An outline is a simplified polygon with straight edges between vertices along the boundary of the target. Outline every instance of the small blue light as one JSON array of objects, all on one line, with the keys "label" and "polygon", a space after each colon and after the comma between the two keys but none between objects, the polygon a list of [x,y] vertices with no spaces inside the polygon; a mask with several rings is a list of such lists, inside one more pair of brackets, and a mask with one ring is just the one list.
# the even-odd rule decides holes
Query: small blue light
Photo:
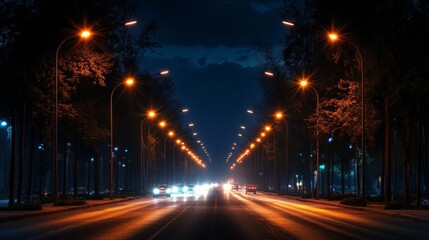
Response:
[{"label": "small blue light", "polygon": [[94,158],[91,158],[91,161],[94,161]]},{"label": "small blue light", "polygon": [[126,154],[128,151],[128,149],[125,149]]},{"label": "small blue light", "polygon": [[349,149],[353,149],[351,148],[353,147],[351,143],[349,146]]},{"label": "small blue light", "polygon": [[0,122],[1,127],[3,127],[7,126],[7,122],[5,121],[1,121],[1,124]]},{"label": "small blue light", "polygon": [[118,149],[118,147],[115,147],[114,150],[117,151]]},{"label": "small blue light", "polygon": [[329,139],[328,137],[328,142],[332,142],[333,140],[333,138],[331,136]]}]

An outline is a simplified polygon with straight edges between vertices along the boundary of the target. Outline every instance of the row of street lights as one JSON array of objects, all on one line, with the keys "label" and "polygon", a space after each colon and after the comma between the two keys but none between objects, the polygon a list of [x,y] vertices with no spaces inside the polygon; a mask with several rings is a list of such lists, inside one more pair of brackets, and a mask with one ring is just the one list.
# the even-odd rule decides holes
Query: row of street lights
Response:
[{"label": "row of street lights", "polygon": [[[365,204],[365,180],[366,176],[365,143],[365,93],[364,70],[364,66],[363,57],[361,52],[357,45],[351,41],[340,37],[337,33],[332,32],[328,34],[328,39],[333,43],[340,41],[344,42],[352,46],[355,50],[359,57],[360,62],[361,78],[361,123],[362,127],[361,132],[362,163],[362,204]],[[316,95],[317,101],[317,106],[316,111],[317,115],[316,150],[316,170],[315,174],[317,174],[316,187],[316,198],[320,197],[319,196],[319,163],[319,120],[320,116],[319,95],[315,88],[308,84],[307,80],[301,80],[300,84],[302,88],[308,87],[314,91]],[[295,23],[286,20],[281,22],[288,27],[295,27]],[[268,76],[274,76],[274,74],[270,72],[264,72]]]},{"label": "row of street lights", "polygon": [[[190,157],[194,160],[194,162],[200,166],[200,167],[205,168],[206,166],[197,154],[193,153],[180,138],[178,138],[173,142],[180,146],[182,151],[186,151]],[[164,160],[164,183],[167,183],[166,175],[166,142],[167,138],[171,138],[172,139],[177,136],[177,135],[174,130],[171,129],[166,131],[166,136],[164,140],[164,152],[163,156]],[[154,119],[158,117],[158,115],[155,110],[149,110],[146,115],[148,119]],[[158,122],[158,126],[162,129],[167,129],[168,124],[166,120],[162,120]],[[174,177],[174,181],[175,179],[175,159],[173,159]],[[141,125],[141,136],[142,134],[142,127]],[[174,149],[173,149],[175,152],[175,146],[177,145],[174,145]],[[173,158],[175,158],[174,156],[173,154]]]}]

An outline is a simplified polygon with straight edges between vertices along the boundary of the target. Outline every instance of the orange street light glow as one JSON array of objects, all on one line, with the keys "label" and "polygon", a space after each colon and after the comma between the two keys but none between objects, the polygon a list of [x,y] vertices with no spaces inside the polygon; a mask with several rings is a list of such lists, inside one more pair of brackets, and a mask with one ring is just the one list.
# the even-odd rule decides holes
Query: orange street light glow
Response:
[{"label": "orange street light glow", "polygon": [[263,73],[268,76],[274,76],[274,73],[266,71]]},{"label": "orange street light glow", "polygon": [[152,110],[150,110],[147,115],[148,115],[149,118],[155,118],[156,116],[156,112]]},{"label": "orange street light glow", "polygon": [[248,109],[247,112],[247,113],[252,114],[254,113],[253,110]]},{"label": "orange street light glow", "polygon": [[329,33],[328,36],[331,41],[333,41],[333,42],[338,40],[339,39],[337,34],[335,33]]},{"label": "orange street light glow", "polygon": [[266,132],[271,131],[271,127],[270,126],[266,126],[265,129],[265,131],[268,131]]},{"label": "orange street light glow", "polygon": [[177,139],[176,142],[177,144],[181,144],[181,140],[179,139]]},{"label": "orange street light glow", "polygon": [[89,38],[91,36],[91,32],[89,30],[85,30],[81,32],[81,37],[85,39]]},{"label": "orange street light glow", "polygon": [[134,83],[134,79],[133,78],[129,78],[125,80],[125,84],[129,86],[132,86]]},{"label": "orange street light glow", "polygon": [[306,87],[308,85],[308,81],[304,79],[301,79],[303,80],[299,80],[301,81],[299,82],[302,87]]},{"label": "orange street light glow", "polygon": [[160,127],[163,128],[167,125],[165,121],[161,121],[159,124]]},{"label": "orange street light glow", "polygon": [[171,137],[172,137],[176,134],[172,131],[169,131],[168,135]]},{"label": "orange street light glow", "polygon": [[278,119],[284,118],[283,117],[283,113],[282,112],[278,112],[275,114],[275,118]]},{"label": "orange street light glow", "polygon": [[164,70],[160,72],[161,75],[165,75],[169,73],[169,70]]}]

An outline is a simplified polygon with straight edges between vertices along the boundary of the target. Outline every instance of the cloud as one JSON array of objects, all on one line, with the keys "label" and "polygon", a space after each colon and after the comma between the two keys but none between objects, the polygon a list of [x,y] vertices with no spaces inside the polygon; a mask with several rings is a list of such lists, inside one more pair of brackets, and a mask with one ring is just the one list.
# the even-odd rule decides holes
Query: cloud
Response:
[{"label": "cloud", "polygon": [[198,57],[197,61],[200,66],[203,66],[207,64],[207,56],[203,56],[199,58]]}]

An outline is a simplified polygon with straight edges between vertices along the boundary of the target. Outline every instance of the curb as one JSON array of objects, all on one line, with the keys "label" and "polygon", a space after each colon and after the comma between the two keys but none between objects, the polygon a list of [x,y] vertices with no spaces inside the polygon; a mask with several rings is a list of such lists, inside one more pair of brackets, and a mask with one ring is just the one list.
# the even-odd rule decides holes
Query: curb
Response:
[{"label": "curb", "polygon": [[75,210],[105,205],[123,202],[129,201],[137,199],[142,197],[126,197],[128,198],[117,200],[119,201],[113,201],[94,204],[88,205],[87,203],[86,205],[74,206],[68,208],[55,210],[51,211],[44,211],[42,210],[39,212],[26,213],[26,214],[10,216],[0,217],[0,223],[2,222],[13,221],[22,219],[27,218],[39,216],[51,215],[52,214],[66,212]]}]

